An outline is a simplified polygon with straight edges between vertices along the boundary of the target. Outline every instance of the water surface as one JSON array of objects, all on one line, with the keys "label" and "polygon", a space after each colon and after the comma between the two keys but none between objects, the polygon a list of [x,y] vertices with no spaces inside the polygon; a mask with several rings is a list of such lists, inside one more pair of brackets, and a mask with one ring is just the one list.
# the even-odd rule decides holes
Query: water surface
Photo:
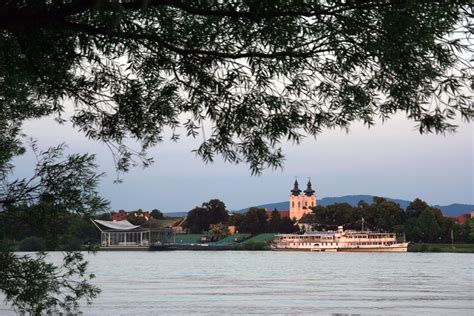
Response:
[{"label": "water surface", "polygon": [[[102,252],[86,255],[90,263],[90,271],[96,274],[95,282],[103,291],[93,304],[82,308],[85,315],[192,315],[210,314],[215,315],[232,314],[313,315],[317,314],[408,315],[474,315],[474,254],[382,253],[319,253],[227,251],[219,252],[174,251],[170,252]],[[51,261],[61,260],[62,253],[51,253]],[[0,314],[10,313],[7,306],[1,306]]]}]

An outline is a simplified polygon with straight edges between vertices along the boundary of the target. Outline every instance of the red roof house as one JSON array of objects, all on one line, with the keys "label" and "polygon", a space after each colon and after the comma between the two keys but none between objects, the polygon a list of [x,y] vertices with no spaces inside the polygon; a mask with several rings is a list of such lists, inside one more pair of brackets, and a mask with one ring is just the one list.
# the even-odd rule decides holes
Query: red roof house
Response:
[{"label": "red roof house", "polygon": [[[289,211],[287,210],[277,210],[280,215],[281,218],[288,217],[289,217]],[[268,210],[266,211],[268,218],[272,218],[271,217],[273,210]]]}]

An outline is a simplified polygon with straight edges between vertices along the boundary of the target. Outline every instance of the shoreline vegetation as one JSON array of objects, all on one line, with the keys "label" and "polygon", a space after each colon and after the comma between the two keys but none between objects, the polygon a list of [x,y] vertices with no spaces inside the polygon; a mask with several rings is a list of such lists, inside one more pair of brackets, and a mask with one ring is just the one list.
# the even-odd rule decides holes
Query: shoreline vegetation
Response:
[{"label": "shoreline vegetation", "polygon": [[[462,224],[455,222],[455,219],[443,216],[440,210],[430,206],[424,201],[416,199],[404,210],[396,203],[376,197],[371,205],[361,201],[355,208],[346,203],[315,207],[297,222],[295,218],[291,219],[282,211],[251,208],[245,213],[230,213],[223,202],[215,198],[189,211],[185,218],[165,217],[157,208],[150,213],[139,210],[126,213],[126,219],[134,225],[141,225],[145,228],[164,228],[176,230],[176,234],[172,242],[176,250],[270,250],[270,243],[276,234],[301,233],[312,230],[317,231],[333,230],[338,225],[350,230],[363,230],[360,218],[364,218],[364,228],[379,232],[394,232],[401,240],[410,242],[409,252],[441,252],[474,253],[474,220],[469,218]],[[63,209],[58,209],[46,203],[39,211],[35,208],[12,207],[0,223],[0,234],[2,242],[13,251],[94,251],[100,248],[101,232],[92,224],[91,219],[112,220],[117,213],[104,213],[91,216],[72,214]]]},{"label": "shoreline vegetation", "polygon": [[419,244],[413,244],[408,247],[408,252],[427,252],[434,253],[438,252],[443,253],[474,253],[474,244],[457,243],[453,244],[439,243],[421,243]]},{"label": "shoreline vegetation", "polygon": [[[271,251],[270,244],[276,234],[268,233],[264,233],[253,236],[246,236],[242,238],[241,234],[231,235],[221,240],[214,242],[200,242],[199,240],[202,235],[200,234],[176,234],[176,242],[178,245],[191,244],[207,244],[212,247],[204,250],[209,251],[221,251],[218,249],[212,249],[213,246],[224,245],[234,247],[229,251]],[[409,243],[408,252],[419,253],[474,253],[474,244],[464,243]],[[32,245],[32,248],[15,247],[12,250],[16,252],[29,251],[65,251],[62,249],[39,249]],[[84,245],[79,249],[83,251],[111,251],[100,249],[99,244],[95,244]],[[183,248],[177,250],[192,250]],[[143,249],[143,251],[148,251],[147,249]]]}]

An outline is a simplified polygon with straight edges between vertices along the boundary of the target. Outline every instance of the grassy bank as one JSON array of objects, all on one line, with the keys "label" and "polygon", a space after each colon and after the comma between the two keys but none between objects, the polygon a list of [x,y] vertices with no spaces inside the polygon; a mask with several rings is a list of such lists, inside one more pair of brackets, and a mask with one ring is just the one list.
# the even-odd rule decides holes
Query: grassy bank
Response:
[{"label": "grassy bank", "polygon": [[466,253],[474,253],[474,244],[454,244],[454,246],[451,244],[426,243],[425,243],[421,244],[414,244],[409,246],[408,251],[411,252],[445,252]]},{"label": "grassy bank", "polygon": [[239,244],[237,244],[235,249],[238,250],[271,250],[270,247],[269,242],[273,240],[275,236],[275,233],[262,233],[264,234],[259,234],[248,239]]}]

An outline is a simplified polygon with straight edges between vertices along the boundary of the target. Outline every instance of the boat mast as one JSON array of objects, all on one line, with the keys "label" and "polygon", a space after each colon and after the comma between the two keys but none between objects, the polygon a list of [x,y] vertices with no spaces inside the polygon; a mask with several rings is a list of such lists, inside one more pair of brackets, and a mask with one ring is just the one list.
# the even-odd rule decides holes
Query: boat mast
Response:
[{"label": "boat mast", "polygon": [[361,219],[362,226],[361,229],[363,233],[364,231],[364,223],[365,221],[363,217]]}]

